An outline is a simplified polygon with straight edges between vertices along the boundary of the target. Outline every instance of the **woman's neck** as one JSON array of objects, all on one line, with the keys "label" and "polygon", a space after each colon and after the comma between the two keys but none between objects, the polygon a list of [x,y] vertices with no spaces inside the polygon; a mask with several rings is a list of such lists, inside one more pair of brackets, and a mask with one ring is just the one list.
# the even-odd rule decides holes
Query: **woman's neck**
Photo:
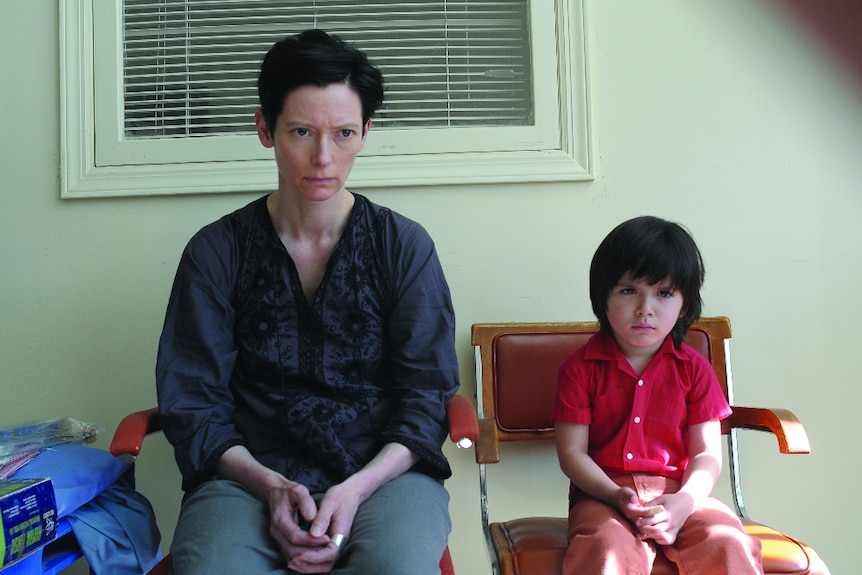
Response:
[{"label": "woman's neck", "polygon": [[274,191],[267,199],[267,207],[277,233],[283,242],[308,242],[317,243],[340,238],[347,223],[356,198],[349,192],[345,190],[325,201],[311,201]]}]

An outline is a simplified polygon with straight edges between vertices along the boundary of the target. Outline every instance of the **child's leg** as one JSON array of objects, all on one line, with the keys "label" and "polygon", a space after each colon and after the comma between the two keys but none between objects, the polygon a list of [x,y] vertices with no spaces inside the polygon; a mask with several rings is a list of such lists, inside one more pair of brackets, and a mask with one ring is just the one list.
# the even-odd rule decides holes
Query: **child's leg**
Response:
[{"label": "child's leg", "polygon": [[[593,498],[582,496],[577,499],[569,513],[568,547],[563,564],[562,575],[593,575],[606,574],[649,575],[656,556],[656,548],[654,542],[642,542],[638,540],[634,526],[622,515],[610,506]],[[629,478],[614,478],[619,483],[629,483]]]},{"label": "child's leg", "polygon": [[680,531],[674,544],[663,549],[668,559],[677,564],[681,575],[709,575],[717,573],[728,573],[736,575],[763,575],[760,540],[745,533],[739,519],[728,507],[716,499],[710,497],[700,509],[691,515]]}]

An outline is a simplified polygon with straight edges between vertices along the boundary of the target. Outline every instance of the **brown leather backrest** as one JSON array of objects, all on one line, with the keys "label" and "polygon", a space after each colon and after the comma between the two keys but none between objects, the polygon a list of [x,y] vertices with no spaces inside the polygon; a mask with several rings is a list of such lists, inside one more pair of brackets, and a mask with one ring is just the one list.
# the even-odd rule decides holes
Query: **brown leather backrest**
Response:
[{"label": "brown leather backrest", "polygon": [[592,334],[588,332],[574,333],[559,332],[555,333],[532,333],[502,334],[494,341],[496,417],[499,429],[506,431],[550,430],[553,426],[552,415],[557,385],[557,376],[559,368],[568,355],[585,344]]},{"label": "brown leather backrest", "polygon": [[[521,438],[525,434],[536,438],[553,434],[552,415],[556,391],[558,369],[567,356],[580,347],[596,332],[598,326],[591,322],[573,322],[569,324],[479,324],[474,327],[474,345],[483,345],[482,340],[488,337],[491,350],[482,350],[483,397],[485,417],[494,417],[501,440]],[[729,321],[725,318],[707,318],[695,324],[689,331],[686,342],[711,361],[726,394],[724,338],[730,336]]]}]

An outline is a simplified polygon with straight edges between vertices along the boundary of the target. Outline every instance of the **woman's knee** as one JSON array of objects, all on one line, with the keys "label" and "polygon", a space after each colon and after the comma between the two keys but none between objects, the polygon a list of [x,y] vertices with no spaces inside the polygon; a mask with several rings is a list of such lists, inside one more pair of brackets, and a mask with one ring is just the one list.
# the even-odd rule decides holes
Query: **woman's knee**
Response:
[{"label": "woman's knee", "polygon": [[418,544],[415,549],[387,549],[380,546],[362,542],[349,549],[345,549],[344,567],[333,570],[332,574],[345,575],[379,573],[389,575],[440,575],[439,565],[443,550],[438,553],[431,546]]},{"label": "woman's knee", "polygon": [[439,561],[445,549],[451,525],[448,509],[448,494],[440,483],[426,476],[409,472],[382,487],[360,507],[344,550],[345,554],[342,568],[332,571],[340,575],[376,573],[399,574],[439,574]]},{"label": "woman's knee", "polygon": [[182,507],[171,546],[173,561],[172,575],[211,575],[215,573],[233,573],[252,572],[262,574],[282,575],[286,573],[286,563],[269,535],[268,509],[237,484],[226,480],[212,480],[201,485],[185,499]]}]

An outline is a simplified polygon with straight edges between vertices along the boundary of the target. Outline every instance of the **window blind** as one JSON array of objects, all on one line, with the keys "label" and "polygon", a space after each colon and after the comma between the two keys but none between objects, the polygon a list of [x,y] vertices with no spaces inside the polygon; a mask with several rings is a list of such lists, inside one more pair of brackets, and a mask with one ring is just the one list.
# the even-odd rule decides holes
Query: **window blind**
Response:
[{"label": "window blind", "polygon": [[260,60],[272,44],[288,35],[310,28],[321,28],[363,49],[384,74],[386,96],[383,107],[375,117],[375,129],[441,128],[487,126],[525,126],[533,124],[532,81],[527,0],[412,0],[399,1],[329,0],[123,0],[123,118],[125,139],[179,138],[255,133],[251,118],[257,105],[256,80]]}]

